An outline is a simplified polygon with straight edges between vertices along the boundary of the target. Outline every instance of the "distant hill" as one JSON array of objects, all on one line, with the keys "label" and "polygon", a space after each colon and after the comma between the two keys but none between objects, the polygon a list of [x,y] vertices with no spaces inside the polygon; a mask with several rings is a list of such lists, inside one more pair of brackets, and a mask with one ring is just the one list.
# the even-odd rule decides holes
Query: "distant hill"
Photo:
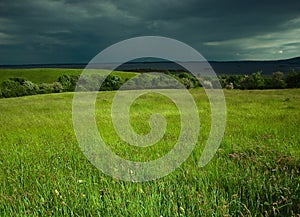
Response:
[{"label": "distant hill", "polygon": [[[290,59],[283,60],[265,61],[208,61],[214,70],[218,74],[250,74],[254,72],[261,71],[264,75],[268,75],[274,73],[272,72],[280,71],[287,74],[293,69],[300,72],[300,57]],[[159,60],[152,61],[148,58],[145,58],[145,60],[141,59],[138,61],[133,61],[123,64],[115,69],[121,71],[140,71],[140,72],[169,70],[170,71],[181,71],[186,70],[177,64],[169,61],[157,61]],[[40,64],[36,65],[0,65],[0,69],[9,69],[32,68],[54,68],[77,69],[82,69],[86,67],[86,64]],[[117,64],[109,63],[107,64],[96,64],[92,66],[92,68],[107,69],[117,66]],[[196,62],[187,62],[192,65]]]},{"label": "distant hill", "polygon": [[261,71],[265,74],[272,74],[273,72],[280,71],[284,73],[288,73],[293,69],[297,71],[300,71],[300,56],[295,58],[285,60],[267,61],[235,61],[221,62],[211,61],[210,63],[213,68],[217,74],[250,74],[254,72]]}]

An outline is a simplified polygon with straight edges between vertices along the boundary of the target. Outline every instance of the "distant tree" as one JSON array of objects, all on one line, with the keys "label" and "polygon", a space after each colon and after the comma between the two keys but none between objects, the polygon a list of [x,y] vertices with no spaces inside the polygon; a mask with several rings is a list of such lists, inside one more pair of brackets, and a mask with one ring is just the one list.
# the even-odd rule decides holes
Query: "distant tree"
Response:
[{"label": "distant tree", "polygon": [[300,88],[300,72],[296,73],[297,72],[293,69],[286,78],[286,83],[288,88]]},{"label": "distant tree", "polygon": [[285,88],[286,86],[285,78],[283,73],[278,71],[279,72],[275,72],[272,74],[271,83],[272,88]]},{"label": "distant tree", "polygon": [[253,73],[250,77],[252,77],[254,85],[254,88],[257,89],[262,89],[264,86],[264,77],[263,77],[261,72],[255,72],[257,73]]},{"label": "distant tree", "polygon": [[242,75],[230,75],[228,81],[227,85],[228,84],[232,83],[234,88],[239,89],[240,89],[240,82]]},{"label": "distant tree", "polygon": [[218,77],[220,84],[222,88],[225,88],[228,82],[229,81],[227,81],[229,76],[225,75],[218,75]]},{"label": "distant tree", "polygon": [[262,89],[264,87],[265,83],[264,78],[261,73],[262,72],[255,72],[257,73],[252,73],[250,76],[246,75],[242,77],[240,81],[240,85],[241,89]]}]

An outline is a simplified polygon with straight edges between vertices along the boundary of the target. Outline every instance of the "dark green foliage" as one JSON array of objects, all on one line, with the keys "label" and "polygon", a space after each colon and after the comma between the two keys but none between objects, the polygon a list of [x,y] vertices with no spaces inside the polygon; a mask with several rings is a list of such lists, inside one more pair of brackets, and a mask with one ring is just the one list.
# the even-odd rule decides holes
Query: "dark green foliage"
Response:
[{"label": "dark green foliage", "polygon": [[39,89],[39,93],[41,94],[58,93],[63,91],[63,87],[62,86],[59,82],[55,82],[51,84],[45,83],[40,84]]},{"label": "dark green foliage", "polygon": [[26,90],[26,88],[20,83],[14,79],[10,79],[1,83],[1,86],[2,96],[7,98],[10,97],[14,97],[23,96],[27,95]]},{"label": "dark green foliage", "polygon": [[151,73],[152,74],[146,73],[144,73],[137,76],[128,81],[124,87],[122,88],[127,89],[173,89],[171,88],[177,89],[182,87],[182,85],[178,85],[180,81],[186,88],[191,88],[193,85],[193,81],[187,78],[181,78],[181,79],[174,75],[168,75],[164,73],[166,75]]},{"label": "dark green foliage", "polygon": [[63,85],[62,87],[61,83],[57,82],[53,82],[55,83],[52,83],[53,88],[53,92],[56,93],[64,92],[63,91]]},{"label": "dark green foliage", "polygon": [[78,81],[79,76],[77,75],[63,75],[58,78],[58,82],[62,85],[63,89],[64,92],[69,91],[74,91],[77,83]]},{"label": "dark green foliage", "polygon": [[182,78],[181,81],[186,88],[189,89],[194,87],[194,85],[192,81],[193,80],[191,80],[188,78]]},{"label": "dark green foliage", "polygon": [[27,95],[34,95],[38,93],[39,92],[39,88],[38,85],[30,81],[26,80],[23,85],[25,87]]},{"label": "dark green foliage", "polygon": [[272,89],[295,88],[299,88],[300,86],[300,72],[296,73],[293,69],[290,74],[286,76],[281,72],[275,72],[270,76],[263,76],[260,72],[254,73],[250,75],[219,75],[218,77],[222,87],[224,88],[231,83],[233,84],[234,89]]},{"label": "dark green foliage", "polygon": [[63,87],[62,86],[59,82],[55,82],[51,84],[45,83],[40,84],[39,86],[36,84],[30,81],[26,80],[22,78],[9,78],[11,79],[2,82],[1,85],[1,96],[7,98],[11,97],[15,97],[31,95],[39,94],[52,93],[58,93],[63,91]]},{"label": "dark green foliage", "polygon": [[286,86],[285,77],[284,79],[284,74],[281,72],[275,72],[272,74],[271,85],[272,83],[272,88],[285,88]]},{"label": "dark green foliage", "polygon": [[[155,75],[156,74],[143,73],[134,77],[126,77],[124,78],[120,71],[119,74],[110,74],[105,78],[105,74],[93,73],[81,76],[77,89],[79,91],[105,91],[118,90],[126,81],[126,87],[123,89],[154,89],[175,88],[179,88],[177,84],[169,78],[167,76],[176,79],[184,85],[188,89],[202,86],[197,78],[185,72],[178,72],[175,74],[168,71],[164,71],[165,76]],[[256,72],[249,75],[219,75],[217,80],[203,77],[199,78],[202,81],[206,88],[217,88],[219,82],[222,88],[233,89],[271,89],[294,88],[300,88],[300,73],[293,70],[286,76],[281,72],[275,72],[270,76],[263,76],[261,72]],[[66,74],[60,76],[55,83],[43,83],[39,85],[32,82],[21,77],[9,78],[8,80],[4,80],[0,85],[0,98],[15,97],[38,94],[53,93],[57,93],[70,91],[74,91],[78,82],[79,75],[73,74],[70,75]]]},{"label": "dark green foliage", "polygon": [[117,90],[121,87],[124,82],[119,76],[113,75],[108,75],[102,84],[100,90],[106,91],[113,90]]},{"label": "dark green foliage", "polygon": [[249,75],[245,75],[245,76],[241,78],[240,83],[241,90],[242,89],[263,89],[265,84],[264,78],[261,73],[262,72],[257,72],[247,76]]},{"label": "dark green foliage", "polygon": [[10,78],[8,79],[16,82],[20,84],[21,85],[23,85],[25,83],[26,79],[24,78],[16,77],[12,77],[14,78]]},{"label": "dark green foliage", "polygon": [[189,74],[184,72],[184,73],[179,74],[178,77],[180,82],[184,84],[184,86],[188,89],[196,87],[200,87],[201,86],[198,80],[198,79],[193,76]]},{"label": "dark green foliage", "polygon": [[300,88],[300,72],[296,73],[295,70],[292,70],[289,74],[286,79],[286,83],[288,88]]},{"label": "dark green foliage", "polygon": [[188,73],[184,72],[184,73],[179,74],[178,77],[181,78],[190,78],[191,77]]},{"label": "dark green foliage", "polygon": [[39,85],[39,93],[42,94],[53,93],[54,91],[53,86],[51,84],[45,83],[43,83]]},{"label": "dark green foliage", "polygon": [[119,76],[115,75],[108,75],[107,77],[97,74],[86,74],[81,76],[78,85],[77,90],[80,91],[100,91],[98,90],[104,91],[117,90],[121,87],[124,82]]}]

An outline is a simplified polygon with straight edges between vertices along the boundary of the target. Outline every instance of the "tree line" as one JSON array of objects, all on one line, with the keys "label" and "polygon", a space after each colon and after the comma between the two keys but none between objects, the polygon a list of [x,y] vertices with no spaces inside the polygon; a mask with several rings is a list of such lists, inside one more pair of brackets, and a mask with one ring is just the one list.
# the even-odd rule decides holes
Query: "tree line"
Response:
[{"label": "tree line", "polygon": [[[74,92],[77,84],[78,91],[103,91],[118,90],[128,79],[123,80],[120,76],[114,75],[109,75],[106,77],[96,74],[91,74],[81,78],[78,84],[79,75],[62,75],[54,83],[45,83],[37,84],[23,78],[10,78],[4,81],[0,85],[0,97],[3,98],[16,97],[39,94],[57,93],[64,92]],[[256,72],[249,75],[218,75],[218,80],[212,80],[208,78],[200,78],[201,82],[193,76],[184,72],[174,74],[167,71],[164,73],[178,80],[188,89],[198,87],[213,88],[217,86],[216,83],[220,82],[222,88],[233,89],[270,89],[293,88],[300,88],[300,72],[296,72],[293,70],[287,75],[285,75],[281,72],[275,72],[270,76],[263,76],[261,72]],[[176,84],[171,82],[171,80],[163,76],[151,76],[144,72],[139,79],[134,78],[127,82],[125,89],[162,88],[177,88]]]},{"label": "tree line", "polygon": [[270,76],[263,76],[261,72],[257,72],[253,73],[250,75],[219,75],[218,78],[223,88],[236,89],[272,89],[295,88],[300,88],[300,72],[297,73],[294,69],[287,75],[285,75],[281,72],[275,72]]}]

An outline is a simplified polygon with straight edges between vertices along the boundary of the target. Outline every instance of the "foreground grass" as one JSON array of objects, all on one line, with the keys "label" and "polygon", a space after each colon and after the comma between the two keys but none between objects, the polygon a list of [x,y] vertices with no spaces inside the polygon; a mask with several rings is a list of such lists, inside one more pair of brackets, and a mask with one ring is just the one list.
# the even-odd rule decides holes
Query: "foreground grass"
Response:
[{"label": "foreground grass", "polygon": [[[203,89],[196,89],[191,91],[197,103],[201,124],[201,129],[196,149],[182,166],[168,176],[151,182],[135,183],[119,181],[105,175],[90,164],[78,147],[72,126],[72,93],[33,96],[18,98],[0,99],[0,212],[0,216],[63,216],[218,216],[296,216],[300,214],[300,131],[299,126],[300,90],[225,91],[227,106],[227,125],[225,135],[218,152],[211,162],[204,169],[196,166],[208,135],[210,124],[209,116],[210,107]],[[114,132],[110,117],[110,106],[115,92],[100,92],[96,107],[97,124],[106,143],[119,155],[127,159],[144,161],[162,156],[171,149],[180,129],[178,111],[168,98],[151,94],[140,97],[131,107],[131,123],[136,131],[142,134],[147,132],[149,128],[147,120],[152,112],[160,112],[164,114],[168,122],[167,132],[162,141],[152,147],[142,149],[132,147],[122,142]]]},{"label": "foreground grass", "polygon": [[[21,77],[38,84],[43,83],[52,83],[56,81],[62,75],[79,75],[82,73],[82,69],[74,69],[54,68],[35,68],[31,69],[0,69],[0,83],[5,80],[15,77]],[[128,79],[136,75],[138,73],[130,72],[125,72],[115,71],[111,74],[120,76],[123,80]]]}]

